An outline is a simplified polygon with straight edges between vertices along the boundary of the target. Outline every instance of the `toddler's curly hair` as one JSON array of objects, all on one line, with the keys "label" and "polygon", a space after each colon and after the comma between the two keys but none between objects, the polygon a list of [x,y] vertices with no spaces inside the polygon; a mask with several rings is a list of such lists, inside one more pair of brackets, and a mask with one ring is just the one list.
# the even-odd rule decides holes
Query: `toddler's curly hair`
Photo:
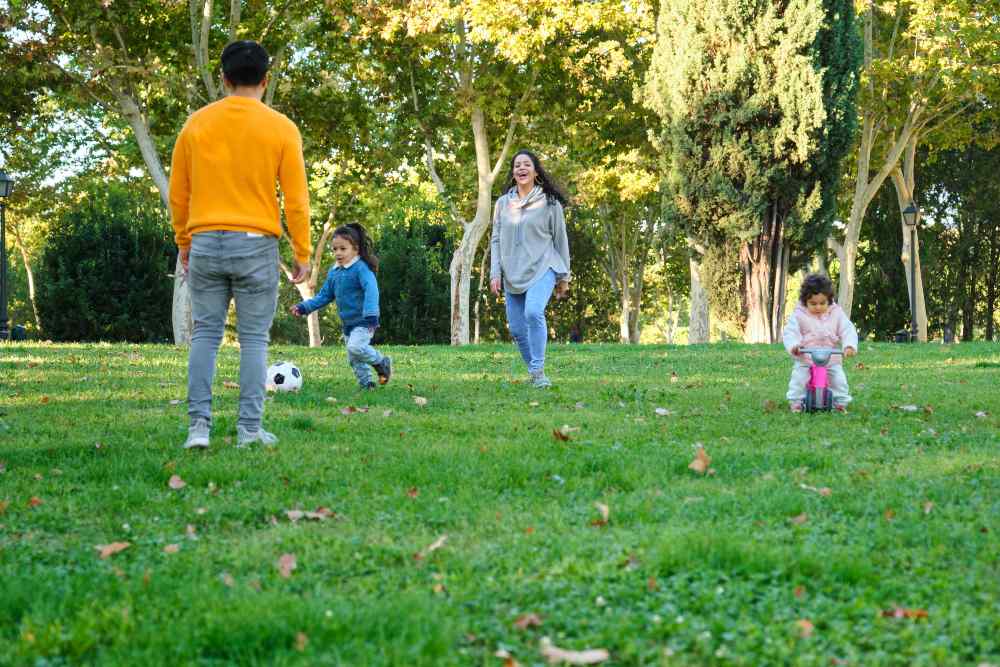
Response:
[{"label": "toddler's curly hair", "polygon": [[830,304],[834,303],[835,299],[832,281],[827,275],[820,273],[810,273],[804,279],[800,291],[799,299],[801,304],[806,305],[809,298],[818,294],[822,294],[826,296]]}]

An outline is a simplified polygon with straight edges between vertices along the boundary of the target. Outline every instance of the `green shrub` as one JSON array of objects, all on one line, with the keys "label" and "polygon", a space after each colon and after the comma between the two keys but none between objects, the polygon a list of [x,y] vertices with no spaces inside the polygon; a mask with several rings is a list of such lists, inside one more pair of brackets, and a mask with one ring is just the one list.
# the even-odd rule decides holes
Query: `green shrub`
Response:
[{"label": "green shrub", "polygon": [[157,199],[136,194],[120,185],[85,191],[82,198],[60,217],[43,249],[37,299],[42,328],[48,338],[61,341],[109,341],[154,342],[167,341],[172,337],[171,316],[173,281],[169,275],[176,253],[167,216]]}]

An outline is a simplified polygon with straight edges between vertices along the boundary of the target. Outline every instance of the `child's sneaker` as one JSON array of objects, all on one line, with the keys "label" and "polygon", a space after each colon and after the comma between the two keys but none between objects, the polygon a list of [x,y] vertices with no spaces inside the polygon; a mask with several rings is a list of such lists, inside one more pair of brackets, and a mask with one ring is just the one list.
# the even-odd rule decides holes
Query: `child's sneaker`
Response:
[{"label": "child's sneaker", "polygon": [[245,448],[256,443],[258,443],[268,446],[274,445],[279,441],[274,434],[267,431],[262,428],[252,431],[241,425],[237,425],[237,448]]},{"label": "child's sneaker", "polygon": [[833,406],[835,410],[836,411],[840,413],[847,413],[846,406],[841,404],[837,404]]},{"label": "child's sneaker", "polygon": [[210,427],[208,420],[201,418],[195,418],[191,420],[187,439],[183,445],[183,449],[203,449],[209,447]]},{"label": "child's sneaker", "polygon": [[804,408],[803,402],[799,401],[793,401],[795,402],[790,402],[789,406],[792,413],[802,413]]},{"label": "child's sneaker", "polygon": [[378,364],[374,364],[373,366],[378,376],[378,382],[380,385],[384,385],[388,383],[391,377],[392,372],[391,361],[390,357],[383,355],[382,361]]}]

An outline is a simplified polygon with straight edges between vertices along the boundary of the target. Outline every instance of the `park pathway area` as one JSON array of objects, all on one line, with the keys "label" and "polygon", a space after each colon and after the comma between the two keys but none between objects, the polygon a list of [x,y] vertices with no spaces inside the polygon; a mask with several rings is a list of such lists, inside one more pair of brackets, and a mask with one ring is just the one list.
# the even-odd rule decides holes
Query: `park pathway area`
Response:
[{"label": "park pathway area", "polygon": [[278,447],[245,451],[234,448],[239,350],[226,346],[220,354],[212,448],[203,452],[181,450],[186,431],[186,351],[167,346],[18,344],[0,345],[0,665],[302,664],[307,665],[535,665],[589,661],[612,665],[1000,665],[1000,347],[994,344],[928,345],[866,344],[846,366],[855,401],[847,414],[792,415],[783,400],[791,363],[781,347],[554,345],[550,353],[551,391],[533,390],[511,346],[389,347],[396,373],[387,388],[358,392],[341,348],[273,347],[271,360],[293,360],[305,374],[303,391],[270,395],[264,424],[281,438]]}]

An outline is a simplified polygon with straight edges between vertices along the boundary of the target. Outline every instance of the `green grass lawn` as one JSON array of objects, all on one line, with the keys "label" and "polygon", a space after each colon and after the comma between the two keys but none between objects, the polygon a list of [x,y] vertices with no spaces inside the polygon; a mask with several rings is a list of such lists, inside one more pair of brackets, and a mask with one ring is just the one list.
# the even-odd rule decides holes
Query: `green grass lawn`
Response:
[{"label": "green grass lawn", "polygon": [[[391,348],[396,376],[388,387],[364,395],[356,389],[342,348],[272,348],[271,359],[290,358],[305,371],[305,389],[268,400],[264,424],[282,439],[275,449],[235,450],[235,420],[238,350],[227,346],[220,355],[213,446],[206,452],[186,452],[186,351],[161,346],[15,344],[0,347],[0,665],[155,664],[503,665],[503,650],[521,665],[543,665],[542,636],[564,649],[608,649],[610,665],[1000,665],[1000,346],[987,344],[902,346],[867,344],[847,368],[855,400],[848,415],[791,415],[783,399],[791,362],[779,347],[552,346],[548,367],[556,388],[534,391],[512,346]],[[705,445],[714,475],[692,471],[697,442]],[[335,512],[327,520],[289,520],[288,510]],[[102,560],[97,547],[118,542],[129,547]],[[564,442],[552,433],[564,424],[575,428]],[[294,555],[295,569],[282,573],[279,560]],[[187,485],[173,490],[174,474]]]}]

